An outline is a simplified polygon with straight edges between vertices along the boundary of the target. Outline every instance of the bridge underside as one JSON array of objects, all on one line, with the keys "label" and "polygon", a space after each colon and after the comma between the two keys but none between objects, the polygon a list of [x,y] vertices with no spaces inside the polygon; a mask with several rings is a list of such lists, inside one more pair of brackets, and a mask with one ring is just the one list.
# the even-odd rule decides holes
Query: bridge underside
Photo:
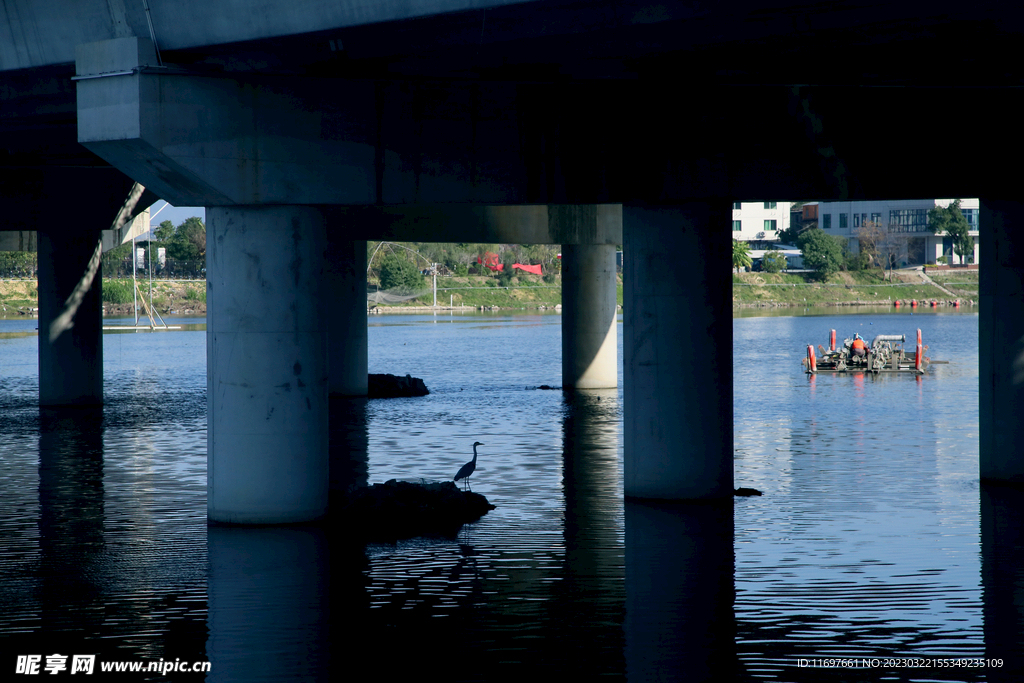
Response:
[{"label": "bridge underside", "polygon": [[[130,177],[173,204],[210,206],[210,519],[244,522],[291,521],[321,514],[326,484],[323,403],[332,386],[357,394],[365,365],[365,338],[356,338],[360,239],[398,239],[574,244],[567,269],[580,281],[606,282],[608,253],[622,243],[627,256],[624,348],[626,495],[648,498],[728,498],[732,489],[732,395],[729,209],[738,200],[981,197],[987,261],[982,277],[981,477],[1024,482],[1024,460],[1012,454],[1024,431],[1015,418],[1024,404],[1024,295],[1015,256],[1024,252],[1018,177],[1007,169],[1020,155],[1021,69],[1007,17],[993,8],[980,20],[893,6],[880,18],[876,8],[743,5],[700,12],[661,5],[556,2],[519,5],[363,26],[345,24],[299,35],[194,44],[172,32],[159,58],[144,31],[113,33],[77,44],[77,71],[57,63],[7,72],[0,129],[0,168],[24,178],[2,196],[12,230],[41,225],[48,194],[73,172],[78,193],[124,195]],[[571,316],[568,386],[587,387],[584,377],[596,358],[607,358],[608,284],[565,290],[581,313]],[[348,329],[322,329],[306,304],[325,290],[345,308]],[[274,278],[294,283],[257,315],[240,304],[242,294]],[[270,406],[305,436],[286,440],[270,419],[251,425],[254,400]],[[309,456],[284,471],[280,445],[265,435],[274,434]],[[241,373],[264,388],[257,399],[226,389]],[[262,504],[270,482],[289,481],[291,499]],[[53,237],[82,234],[82,225],[46,225]],[[600,311],[601,326],[580,335],[587,311]],[[235,457],[244,452],[251,466],[243,483]],[[221,358],[249,358],[246,368],[224,367]],[[290,331],[270,328],[268,320],[291,320]],[[680,253],[695,267],[674,267]]]}]

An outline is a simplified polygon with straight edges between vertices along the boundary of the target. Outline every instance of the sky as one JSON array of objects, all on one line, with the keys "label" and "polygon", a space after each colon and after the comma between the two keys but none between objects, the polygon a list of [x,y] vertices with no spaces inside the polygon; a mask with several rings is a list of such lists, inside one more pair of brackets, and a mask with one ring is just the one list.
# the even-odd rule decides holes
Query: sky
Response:
[{"label": "sky", "polygon": [[198,216],[205,223],[205,207],[176,207],[168,205],[165,201],[161,200],[153,204],[150,209],[151,223],[150,221],[151,228],[158,227],[162,221],[169,220],[176,226],[182,223],[187,219],[194,216]]}]

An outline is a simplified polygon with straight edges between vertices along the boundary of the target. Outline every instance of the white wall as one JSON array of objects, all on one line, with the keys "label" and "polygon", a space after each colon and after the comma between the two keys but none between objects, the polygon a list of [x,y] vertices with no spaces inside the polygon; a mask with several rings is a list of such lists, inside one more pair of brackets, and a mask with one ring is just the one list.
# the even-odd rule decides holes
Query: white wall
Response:
[{"label": "white wall", "polygon": [[[732,238],[743,241],[762,240],[775,240],[778,236],[778,231],[788,229],[790,225],[790,208],[793,202],[786,202],[778,201],[775,208],[764,208],[765,202],[740,202],[740,209],[733,208],[733,221],[741,221],[741,230],[732,232]],[[765,230],[764,220],[775,220],[775,231]],[[765,233],[759,237],[759,233]]]}]

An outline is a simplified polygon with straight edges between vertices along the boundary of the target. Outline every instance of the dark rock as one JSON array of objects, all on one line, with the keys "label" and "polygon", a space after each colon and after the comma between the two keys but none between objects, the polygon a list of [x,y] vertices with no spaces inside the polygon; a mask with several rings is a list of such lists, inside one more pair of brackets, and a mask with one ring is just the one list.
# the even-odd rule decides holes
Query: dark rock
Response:
[{"label": "dark rock", "polygon": [[461,490],[451,481],[420,484],[393,480],[384,483],[353,489],[337,513],[353,533],[368,539],[395,539],[426,535],[456,535],[463,524],[475,521],[495,507],[482,495]]},{"label": "dark rock", "polygon": [[759,490],[751,488],[742,488],[736,488],[734,492],[734,496],[760,496],[763,494]]},{"label": "dark rock", "polygon": [[377,398],[406,397],[424,396],[430,393],[421,378],[414,378],[407,374],[404,378],[389,374],[368,374],[368,398]]},{"label": "dark rock", "polygon": [[545,390],[557,390],[562,388],[560,387],[555,387],[551,386],[544,384],[546,385],[541,385],[536,389]]}]

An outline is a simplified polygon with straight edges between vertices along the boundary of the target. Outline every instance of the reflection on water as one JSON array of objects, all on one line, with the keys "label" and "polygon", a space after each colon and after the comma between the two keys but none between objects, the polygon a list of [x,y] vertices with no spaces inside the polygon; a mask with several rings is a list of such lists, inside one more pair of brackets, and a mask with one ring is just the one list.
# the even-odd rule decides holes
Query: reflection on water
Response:
[{"label": "reflection on water", "polygon": [[739,674],[736,656],[734,608],[733,506],[731,501],[720,503],[697,502],[675,503],[629,500],[625,506],[626,536],[625,540],[627,600],[625,621],[627,673],[631,680],[732,680]]},{"label": "reflection on water", "polygon": [[[735,322],[735,479],[765,494],[726,505],[663,505],[621,500],[621,392],[614,390],[564,394],[535,387],[560,383],[560,317],[539,315],[377,317],[370,320],[370,371],[422,376],[433,393],[420,399],[331,401],[331,490],[391,479],[449,480],[482,441],[474,487],[498,507],[454,537],[422,538],[391,544],[356,544],[344,527],[206,528],[206,384],[204,331],[106,334],[103,411],[40,411],[36,404],[35,339],[0,336],[0,484],[6,501],[0,519],[0,640],[6,653],[95,653],[103,659],[211,660],[210,680],[325,680],[337,672],[417,677],[440,662],[449,680],[611,675],[639,680],[1017,680],[1024,648],[1022,497],[1014,490],[980,488],[977,482],[977,317],[883,312],[853,316],[739,317]],[[825,342],[827,331],[912,334],[921,326],[932,357],[950,361],[923,376],[805,375],[799,363],[808,344]],[[985,657],[1005,660],[1003,669],[831,670],[800,668],[800,658],[840,657]],[[194,675],[153,676],[150,680],[198,680]]]}]

